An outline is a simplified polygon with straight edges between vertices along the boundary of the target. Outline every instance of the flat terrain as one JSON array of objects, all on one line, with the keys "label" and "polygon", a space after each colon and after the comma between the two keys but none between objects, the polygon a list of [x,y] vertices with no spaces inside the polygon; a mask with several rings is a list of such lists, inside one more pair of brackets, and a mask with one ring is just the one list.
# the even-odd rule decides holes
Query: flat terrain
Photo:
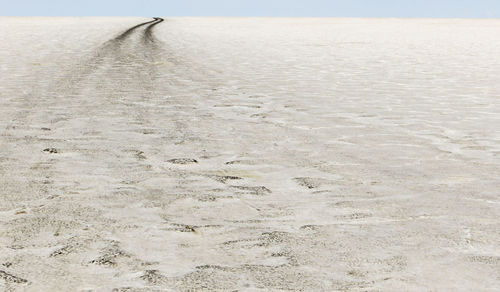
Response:
[{"label": "flat terrain", "polygon": [[0,26],[0,291],[469,291],[500,291],[500,20],[378,19],[304,19],[170,18],[162,19],[132,18],[1,18]]}]

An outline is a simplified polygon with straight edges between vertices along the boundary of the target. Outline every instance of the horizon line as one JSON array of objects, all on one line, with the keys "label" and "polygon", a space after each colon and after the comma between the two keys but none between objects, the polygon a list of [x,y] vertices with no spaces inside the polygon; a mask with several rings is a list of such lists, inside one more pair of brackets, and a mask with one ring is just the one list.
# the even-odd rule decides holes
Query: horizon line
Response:
[{"label": "horizon line", "polygon": [[[306,15],[302,16],[285,16],[247,15],[243,16],[233,15],[172,15],[168,16],[160,16],[158,17],[173,18],[335,18],[364,19],[368,18],[375,19],[500,19],[500,17],[486,16],[463,17],[451,16],[310,16]],[[154,16],[130,15],[0,15],[0,17],[110,17],[108,18],[117,17],[126,17],[149,18]]]}]

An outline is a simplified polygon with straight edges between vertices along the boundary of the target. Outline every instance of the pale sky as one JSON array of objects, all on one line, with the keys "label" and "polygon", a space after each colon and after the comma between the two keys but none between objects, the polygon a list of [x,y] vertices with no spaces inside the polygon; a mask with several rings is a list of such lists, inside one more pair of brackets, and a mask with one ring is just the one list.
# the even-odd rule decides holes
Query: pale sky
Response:
[{"label": "pale sky", "polygon": [[485,17],[500,18],[500,0],[176,0],[35,0],[0,0],[0,15],[7,16],[276,16],[280,17],[287,16],[294,17],[298,16],[345,17],[467,17],[481,18]]}]

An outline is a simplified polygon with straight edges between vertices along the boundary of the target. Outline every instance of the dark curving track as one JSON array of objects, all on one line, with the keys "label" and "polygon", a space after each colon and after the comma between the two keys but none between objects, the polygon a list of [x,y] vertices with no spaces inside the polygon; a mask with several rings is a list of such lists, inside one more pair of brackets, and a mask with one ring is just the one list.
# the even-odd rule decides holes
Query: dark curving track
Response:
[{"label": "dark curving track", "polygon": [[155,39],[153,35],[153,30],[155,26],[164,21],[164,19],[163,18],[155,17],[155,21],[153,22],[148,26],[146,28],[144,31],[144,33],[143,38],[144,42],[155,42]]},{"label": "dark curving track", "polygon": [[125,39],[131,35],[135,30],[141,27],[149,24],[149,25],[145,30],[145,38],[152,39],[152,30],[154,26],[164,21],[164,18],[154,17],[154,20],[142,23],[139,24],[128,29],[112,40],[117,41],[121,41]]},{"label": "dark curving track", "polygon": [[[153,20],[141,23],[131,27],[111,38],[94,50],[94,54],[88,58],[83,60],[76,65],[69,68],[63,77],[59,78],[60,81],[54,86],[56,94],[74,95],[79,89],[79,84],[86,78],[107,62],[114,62],[125,63],[129,62],[127,55],[130,55],[130,47],[135,47],[136,52],[143,55],[147,58],[151,58],[158,53],[158,43],[153,33],[154,27],[165,20],[159,17],[154,17]],[[138,29],[146,27],[139,32]]]}]

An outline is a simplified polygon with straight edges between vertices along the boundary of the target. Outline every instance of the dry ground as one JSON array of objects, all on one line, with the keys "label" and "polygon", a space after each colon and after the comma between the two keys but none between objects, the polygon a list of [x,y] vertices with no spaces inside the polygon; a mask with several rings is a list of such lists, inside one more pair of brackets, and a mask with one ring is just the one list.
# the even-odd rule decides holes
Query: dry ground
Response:
[{"label": "dry ground", "polygon": [[169,18],[161,20],[129,18],[0,18],[0,290],[11,291],[390,291],[500,291],[500,58],[500,20],[354,19],[223,19]]}]

